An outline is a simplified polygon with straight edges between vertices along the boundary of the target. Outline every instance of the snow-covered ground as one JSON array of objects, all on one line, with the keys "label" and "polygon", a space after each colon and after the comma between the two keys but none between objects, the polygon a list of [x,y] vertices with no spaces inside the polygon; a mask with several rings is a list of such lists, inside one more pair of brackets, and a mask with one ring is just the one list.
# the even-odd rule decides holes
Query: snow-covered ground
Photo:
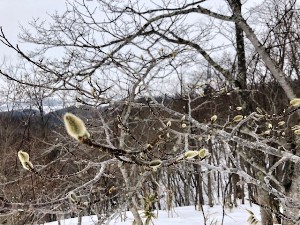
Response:
[{"label": "snow-covered ground", "polygon": [[[204,225],[203,213],[195,210],[194,206],[188,206],[182,207],[175,208],[170,212],[163,210],[158,211],[156,220],[154,218],[150,224],[159,225]],[[257,206],[250,207],[249,205],[242,205],[237,208],[230,209],[225,209],[225,214],[224,221],[223,225],[245,225],[249,224],[247,221],[250,215],[246,209],[251,210],[254,214],[257,219],[260,220],[259,207]],[[211,208],[204,205],[204,214],[208,220],[206,224],[209,225],[220,225],[222,220],[222,207],[218,205]],[[128,211],[124,222],[125,213],[123,213],[122,218],[120,216],[111,221],[108,225],[132,225],[133,219],[132,215]],[[82,225],[96,225],[96,216],[87,216],[82,219]],[[76,218],[72,218],[61,221],[61,225],[77,225],[78,219]],[[58,225],[58,222],[51,222],[44,225]]]}]

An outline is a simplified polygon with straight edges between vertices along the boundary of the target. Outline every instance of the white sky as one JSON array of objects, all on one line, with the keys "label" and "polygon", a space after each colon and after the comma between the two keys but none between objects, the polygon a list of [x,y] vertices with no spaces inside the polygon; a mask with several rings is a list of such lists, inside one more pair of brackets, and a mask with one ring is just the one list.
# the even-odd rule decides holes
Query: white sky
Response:
[{"label": "white sky", "polygon": [[[28,23],[34,19],[38,18],[42,20],[49,20],[50,18],[49,14],[52,15],[55,11],[64,12],[66,8],[66,0],[0,0],[0,25],[9,41],[13,44],[19,44],[22,50],[30,50],[31,45],[24,45],[20,44],[20,40],[18,39],[18,35],[21,31],[20,26],[24,26],[25,28],[29,28]],[[1,43],[0,44],[0,67],[4,61],[6,66],[13,65],[17,64],[17,54]],[[226,13],[227,7],[224,0],[207,0],[206,4],[203,4],[204,7],[207,7],[217,12]],[[217,35],[214,39],[214,44],[208,47],[226,46],[227,39],[223,37],[217,37]],[[176,88],[174,84],[174,80],[159,83],[163,86],[157,85],[157,89],[167,91],[166,84],[171,84],[171,91],[173,91],[174,87]],[[246,4],[243,9],[247,9],[253,5],[258,4],[264,0],[243,0]],[[210,54],[215,54],[220,55],[217,50],[215,52],[211,51]],[[97,1],[90,0],[90,4],[97,3]],[[70,3],[74,2],[74,0],[69,0]],[[141,1],[149,1],[147,0],[138,0]],[[193,71],[191,70],[191,74],[193,75]],[[227,53],[230,50],[226,49]],[[217,42],[216,38],[219,38]],[[196,67],[195,70],[199,70]],[[1,84],[1,78],[0,80],[0,86]],[[55,56],[58,54],[56,52]]]},{"label": "white sky", "polygon": [[[21,32],[20,25],[28,28],[29,27],[28,23],[34,19],[37,18],[49,20],[49,14],[52,14],[56,11],[63,12],[66,7],[66,0],[0,0],[0,25],[5,33],[6,37],[14,44],[18,43],[22,50],[31,50],[24,47],[20,42],[17,35]],[[15,59],[17,58],[17,54],[1,43],[0,44],[0,66],[4,59],[10,64],[14,64]],[[208,0],[207,4],[211,7],[215,8],[215,10],[219,11],[222,4],[226,6],[222,0]],[[247,7],[252,3],[256,4],[262,0],[246,0]],[[68,0],[71,2],[74,0]],[[214,3],[218,2],[218,4]]]},{"label": "white sky", "polygon": [[[0,25],[5,33],[7,37],[12,43],[17,44],[18,42],[18,35],[20,31],[20,25],[27,27],[28,22],[35,18],[47,19],[50,16],[46,13],[52,14],[56,11],[63,11],[65,8],[65,0],[0,0]],[[0,43],[0,63],[4,57],[10,59],[15,57],[13,53],[7,47]]]}]

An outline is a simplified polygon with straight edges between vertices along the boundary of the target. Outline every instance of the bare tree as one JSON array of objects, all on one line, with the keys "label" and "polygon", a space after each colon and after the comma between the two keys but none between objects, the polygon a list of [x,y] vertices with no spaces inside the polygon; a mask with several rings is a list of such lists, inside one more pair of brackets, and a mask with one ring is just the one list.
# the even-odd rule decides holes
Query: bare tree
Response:
[{"label": "bare tree", "polygon": [[[217,187],[219,197],[223,198],[222,204],[229,206],[237,204],[238,198],[244,199],[244,190],[246,183],[250,188],[249,197],[252,202],[261,206],[262,224],[273,224],[273,214],[282,219],[285,225],[298,223],[299,197],[297,186],[299,182],[298,169],[299,158],[297,150],[298,142],[297,111],[299,104],[293,84],[298,77],[298,56],[295,50],[298,28],[295,24],[298,18],[296,1],[278,1],[274,8],[270,6],[262,24],[265,30],[261,35],[251,25],[251,19],[257,19],[255,14],[245,10],[243,2],[227,0],[219,3],[224,9],[218,11],[204,0],[194,1],[148,3],[143,5],[138,1],[116,2],[101,0],[96,4],[86,1],[70,3],[65,13],[53,15],[49,24],[35,20],[31,24],[35,32],[24,31],[21,39],[37,45],[37,50],[28,53],[11,44],[1,29],[0,41],[19,53],[27,63],[16,75],[2,68],[0,73],[6,78],[23,86],[43,112],[41,98],[65,92],[74,93],[74,99],[83,106],[78,109],[69,109],[75,116],[69,118],[82,118],[88,130],[84,135],[70,135],[78,140],[72,142],[59,127],[49,141],[42,138],[40,151],[31,151],[30,158],[34,168],[26,167],[32,175],[25,174],[23,178],[15,178],[1,185],[7,187],[20,181],[24,182],[24,190],[34,187],[34,193],[19,197],[17,203],[11,200],[11,196],[2,199],[4,212],[16,214],[33,208],[38,214],[26,220],[37,220],[46,214],[97,214],[100,224],[111,219],[125,207],[132,211],[136,225],[144,224],[138,210],[143,207],[141,196],[147,197],[147,212],[159,207],[164,198],[162,188],[168,191],[168,205],[204,204],[203,193],[207,193],[209,206],[214,204],[212,187]],[[219,38],[223,33],[229,42],[219,44]],[[256,197],[251,188],[256,188],[261,198]],[[55,58],[50,54],[54,49],[58,52]],[[170,193],[178,193],[170,201]],[[151,220],[152,213],[148,213],[147,221]],[[279,205],[285,210],[282,214],[279,210]],[[65,112],[58,115],[61,121]],[[43,190],[43,185],[52,191]]]}]

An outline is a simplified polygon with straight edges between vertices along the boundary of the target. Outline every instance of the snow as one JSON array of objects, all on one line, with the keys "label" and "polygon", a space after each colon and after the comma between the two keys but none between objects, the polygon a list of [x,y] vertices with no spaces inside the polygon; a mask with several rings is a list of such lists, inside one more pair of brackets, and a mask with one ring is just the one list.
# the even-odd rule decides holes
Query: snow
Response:
[{"label": "snow", "polygon": [[[158,225],[195,225],[204,224],[203,213],[200,211],[195,210],[195,206],[187,206],[183,207],[178,207],[169,212],[162,210],[155,212],[157,218],[152,220],[153,223],[149,224]],[[248,205],[241,205],[236,208],[230,209],[225,209],[225,214],[224,221],[223,225],[245,225],[250,223],[246,222],[250,215],[246,209],[251,210],[259,221],[260,219],[259,207],[254,205],[251,207]],[[219,225],[222,221],[222,206],[218,205],[211,208],[208,206],[204,206],[204,213],[206,218],[208,219],[207,224],[214,224]],[[132,225],[133,218],[130,212],[126,212],[126,219],[124,222],[125,213],[122,213],[123,220],[121,222],[121,216],[117,217],[110,222],[109,225]],[[96,216],[85,216],[82,220],[82,225],[95,225],[97,220]],[[60,225],[77,225],[79,219],[75,218],[63,220]],[[51,222],[44,225],[58,225],[58,222]],[[141,215],[143,215],[142,212],[141,210]],[[215,223],[213,222],[218,221]]]}]

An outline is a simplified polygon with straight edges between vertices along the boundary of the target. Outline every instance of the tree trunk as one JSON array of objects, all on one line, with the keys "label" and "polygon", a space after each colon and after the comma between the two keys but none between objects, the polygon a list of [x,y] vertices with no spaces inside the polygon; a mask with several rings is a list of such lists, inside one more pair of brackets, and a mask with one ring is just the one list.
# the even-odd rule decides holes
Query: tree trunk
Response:
[{"label": "tree trunk", "polygon": [[[246,89],[247,87],[247,75],[246,60],[244,42],[244,37],[243,30],[239,27],[237,23],[235,22],[236,41],[237,61],[238,67],[238,71],[236,80],[237,80],[241,89]],[[236,1],[236,5],[237,9],[235,10],[241,11],[241,4],[240,0],[238,1]]]},{"label": "tree trunk", "polygon": [[82,225],[82,212],[80,212],[77,219],[77,225]]},{"label": "tree trunk", "polygon": [[[257,187],[258,197],[257,201],[258,201],[260,205],[268,207],[270,207],[270,197],[268,192],[259,187]],[[272,211],[271,213],[270,210],[269,210],[263,207],[260,207],[261,219],[261,224],[264,225],[273,225]],[[258,172],[258,179],[262,182],[264,182],[264,174],[263,174],[260,172]]]},{"label": "tree trunk", "polygon": [[194,163],[195,178],[196,188],[195,186],[196,191],[195,204],[195,209],[200,211],[202,209],[202,205],[204,204],[203,194],[202,181],[201,169],[201,165],[195,165]]},{"label": "tree trunk", "polygon": [[268,68],[271,72],[274,77],[278,82],[284,91],[287,96],[290,100],[295,98],[296,96],[293,90],[288,82],[287,82],[285,74],[280,70],[274,61],[267,52],[265,48],[262,44],[258,39],[253,30],[242,16],[237,14],[236,16],[235,14],[236,22],[240,28],[244,31],[247,37],[250,41],[257,52]]},{"label": "tree trunk", "polygon": [[[300,171],[300,166],[299,164],[295,164],[293,173],[291,186],[286,191],[286,195],[292,199],[294,200],[299,199],[300,193],[300,175],[299,177]],[[300,209],[288,207],[289,206],[283,206],[283,214],[290,218],[298,219],[299,217]],[[283,217],[282,225],[291,225],[296,223],[289,220],[284,218]]]},{"label": "tree trunk", "polygon": [[208,181],[207,179],[208,184],[207,182],[208,190],[208,203],[210,207],[213,207],[213,201],[212,186],[211,177],[211,173],[208,173],[207,175],[208,177],[207,176]]}]

